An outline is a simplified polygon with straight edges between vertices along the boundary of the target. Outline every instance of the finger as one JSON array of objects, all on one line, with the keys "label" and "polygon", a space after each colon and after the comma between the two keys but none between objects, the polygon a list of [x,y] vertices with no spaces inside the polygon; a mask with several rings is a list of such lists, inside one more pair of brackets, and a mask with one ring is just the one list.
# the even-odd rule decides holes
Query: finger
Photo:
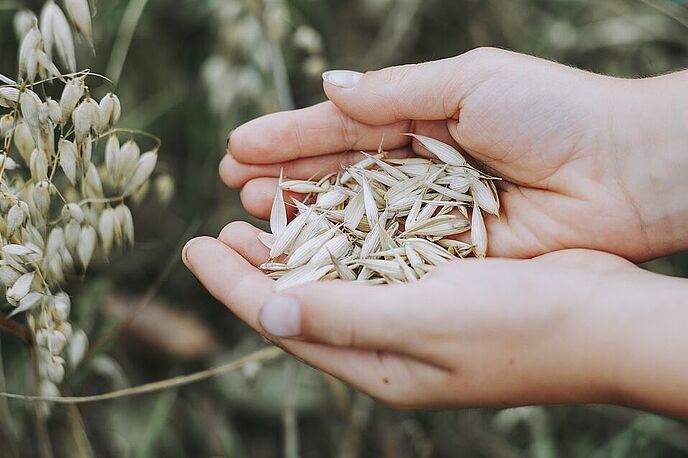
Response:
[{"label": "finger", "polygon": [[[279,177],[281,170],[286,178],[306,180],[319,179],[328,174],[339,171],[358,162],[364,158],[363,152],[355,151],[318,156],[271,164],[247,164],[237,161],[231,153],[227,154],[220,163],[220,175],[226,185],[232,188],[239,188],[252,179],[262,177]],[[413,154],[410,148],[400,148],[388,152],[388,156],[392,158],[408,157]]]},{"label": "finger", "polygon": [[403,121],[384,126],[369,126],[356,121],[345,115],[329,101],[310,107],[293,111],[275,113],[255,119],[239,127],[232,132],[229,139],[229,149],[234,158],[243,163],[258,164],[272,164],[302,158],[355,150],[376,150],[384,137],[386,149],[395,149],[410,142],[401,134],[408,131],[409,121]]},{"label": "finger", "polygon": [[[245,222],[234,222],[229,224],[222,230],[219,240],[236,251],[254,266],[258,266],[269,259],[269,251],[258,239],[259,229]],[[413,339],[410,354],[432,364],[440,365],[447,362],[436,358],[436,349],[430,348],[434,345],[427,345],[426,339],[420,337]],[[391,326],[397,317],[401,318],[404,324],[408,323],[408,314],[405,314],[402,306],[396,304],[389,309],[384,309],[384,303],[394,303],[394,296],[389,294],[389,290],[385,290],[385,296],[378,300],[375,296],[371,300],[378,301],[375,309],[394,315],[394,319],[385,319],[386,325]],[[339,342],[344,342],[355,337],[330,334],[328,328],[321,328],[317,317],[313,317],[309,322],[314,333],[323,332],[327,339],[332,338]],[[365,305],[352,301],[342,306],[341,311],[333,310],[324,310],[328,312],[341,314],[354,312]],[[341,288],[351,289],[347,296],[357,291],[353,284],[346,284]],[[380,332],[376,339],[389,334],[391,329],[396,329],[391,327],[385,331]],[[422,325],[421,320],[411,320],[415,325],[415,329],[420,329]],[[336,283],[328,283],[322,287],[328,289],[336,285]],[[370,288],[372,292],[377,294],[381,288],[365,287]],[[426,308],[424,318],[430,319],[431,314]],[[310,298],[316,293],[310,292],[308,297]],[[403,292],[406,298],[410,297],[407,292]],[[321,287],[316,284],[312,286],[316,289]],[[403,329],[398,329],[400,333],[407,332]],[[406,333],[404,340],[410,336]],[[312,313],[317,313],[315,308]],[[395,347],[398,352],[400,348]],[[414,304],[412,308],[418,306]],[[327,304],[327,308],[332,306]],[[314,338],[319,341],[322,339]]]},{"label": "finger", "polygon": [[241,256],[254,266],[257,267],[266,262],[269,258],[269,249],[259,241],[258,236],[262,231],[258,228],[244,221],[235,221],[225,226],[218,236],[218,240],[235,250]]},{"label": "finger", "polygon": [[[285,163],[268,165],[249,165],[238,162],[231,155],[227,155],[220,164],[220,174],[227,185],[231,187],[243,186],[241,193],[242,204],[248,213],[257,218],[265,220],[269,217],[277,187],[278,179],[283,166],[285,177],[297,179],[314,179],[341,169],[345,166],[355,163],[364,156],[360,153],[344,153],[340,155],[333,155],[334,161],[329,162],[328,156],[323,156]],[[453,143],[444,123],[420,123],[420,131],[435,138],[449,143]],[[435,157],[414,140],[412,151],[409,147],[396,149],[388,152],[388,157],[393,158],[409,157],[414,153],[420,156]],[[289,204],[293,198],[302,200],[305,195],[285,192],[285,200],[288,204],[288,212],[293,213],[294,209]],[[344,164],[338,160],[343,158]]]},{"label": "finger", "polygon": [[[248,213],[257,218],[265,220],[269,219],[270,214],[278,183],[278,178],[257,178],[249,181],[242,189],[240,193],[242,204]],[[284,192],[284,199],[286,203],[287,213],[290,218],[296,212],[291,199],[296,199],[303,200],[306,195],[289,192]]]},{"label": "finger", "polygon": [[391,67],[363,74],[349,71],[335,71],[327,72],[323,75],[325,92],[330,100],[347,115],[360,122],[372,125],[382,125],[407,120],[444,120],[452,118],[458,119],[458,113],[464,98],[478,85],[501,67],[508,60],[519,58],[518,54],[496,49],[480,48],[457,57],[419,64]]},{"label": "finger", "polygon": [[[417,399],[420,394],[431,392],[430,387],[442,382],[447,376],[446,372],[430,365],[391,354],[342,348],[336,348],[320,344],[296,341],[278,340],[278,344],[307,363],[327,372],[386,402],[400,405],[422,402],[426,399]],[[271,293],[273,281],[269,279],[231,248],[209,236],[191,240],[184,249],[183,259],[185,263],[214,297],[225,304],[237,316],[255,329],[261,331],[258,314],[261,305]]]},{"label": "finger", "polygon": [[259,306],[271,295],[274,281],[270,279],[234,251],[224,244],[210,237],[202,237],[189,241],[183,250],[183,258],[184,262],[213,297],[227,306],[241,319],[256,329],[260,329],[258,318]]},{"label": "finger", "polygon": [[374,286],[343,282],[326,282],[294,288],[271,297],[261,311],[260,320],[265,330],[272,335],[280,337],[296,337],[309,341],[344,347],[364,348],[413,354],[420,344],[415,337],[419,324],[413,317],[419,311],[418,306],[422,301],[412,285],[399,285]]},{"label": "finger", "polygon": [[361,153],[354,151],[329,155],[325,155],[272,164],[245,164],[237,161],[230,152],[224,157],[220,164],[220,175],[224,183],[231,188],[240,188],[252,179],[260,177],[270,177],[277,178],[282,170],[285,178],[302,180],[319,179],[328,174],[340,170],[342,166],[346,166],[357,162],[358,158],[363,157]]}]

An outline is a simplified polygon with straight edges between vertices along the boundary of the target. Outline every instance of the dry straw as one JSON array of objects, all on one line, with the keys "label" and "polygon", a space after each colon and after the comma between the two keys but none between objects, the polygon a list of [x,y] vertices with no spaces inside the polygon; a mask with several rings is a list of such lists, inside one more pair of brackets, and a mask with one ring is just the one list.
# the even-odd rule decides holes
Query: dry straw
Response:
[{"label": "dry straw", "polygon": [[[331,174],[317,181],[280,179],[270,218],[271,233],[261,233],[258,238],[270,251],[270,260],[260,267],[275,281],[275,289],[279,290],[314,281],[337,279],[378,284],[416,282],[438,265],[471,255],[485,257],[489,248],[483,212],[499,216],[499,199],[494,182],[497,178],[485,175],[469,164],[459,151],[447,144],[425,136],[409,134],[435,157],[391,159],[381,149],[374,156],[364,153],[365,159],[337,174]],[[306,195],[304,200],[293,200],[297,215],[288,223],[283,191]]]}]

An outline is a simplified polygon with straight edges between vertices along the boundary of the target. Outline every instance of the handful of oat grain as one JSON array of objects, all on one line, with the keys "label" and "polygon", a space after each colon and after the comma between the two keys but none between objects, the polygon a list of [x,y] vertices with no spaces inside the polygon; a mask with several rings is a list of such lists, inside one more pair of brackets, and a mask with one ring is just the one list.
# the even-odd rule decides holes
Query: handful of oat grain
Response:
[{"label": "handful of oat grain", "polygon": [[[270,260],[260,268],[276,280],[275,289],[281,290],[312,281],[338,279],[376,284],[412,282],[417,281],[439,264],[471,255],[485,257],[487,250],[487,235],[482,212],[498,215],[500,205],[494,181],[498,178],[485,175],[470,165],[456,149],[440,141],[424,136],[410,134],[438,159],[412,158],[398,159],[386,158],[381,149],[339,174],[331,174],[318,181],[284,180],[282,176],[273,204],[270,223],[272,233],[261,233],[258,238],[270,251]],[[288,223],[283,190],[307,195],[303,201],[293,200],[297,210],[295,218]],[[470,231],[470,244],[451,237]]]}]

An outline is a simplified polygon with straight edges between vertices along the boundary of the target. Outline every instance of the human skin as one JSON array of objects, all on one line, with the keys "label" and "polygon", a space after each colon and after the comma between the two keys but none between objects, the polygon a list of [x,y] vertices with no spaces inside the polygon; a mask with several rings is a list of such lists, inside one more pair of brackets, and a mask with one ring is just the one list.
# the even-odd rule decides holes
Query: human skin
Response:
[{"label": "human skin", "polygon": [[394,406],[419,408],[571,403],[619,403],[688,418],[688,368],[682,355],[688,354],[686,281],[645,272],[623,258],[637,262],[687,248],[688,182],[682,178],[688,166],[683,137],[686,128],[685,73],[640,80],[623,80],[591,74],[550,62],[501,50],[478,49],[452,59],[367,73],[333,72],[325,75],[324,89],[330,101],[310,108],[265,116],[235,129],[219,173],[230,187],[242,188],[242,203],[252,215],[267,218],[281,168],[291,178],[309,178],[330,172],[359,159],[358,150],[375,150],[382,138],[391,155],[428,155],[424,149],[401,133],[410,132],[431,136],[463,148],[478,164],[506,179],[500,186],[502,218],[486,218],[492,259],[458,261],[439,268],[418,284],[373,287],[340,282],[306,285],[273,296],[270,280],[256,268],[269,256],[256,238],[258,230],[244,223],[232,223],[216,239],[202,238],[188,243],[183,259],[208,290],[248,324],[305,361]]}]

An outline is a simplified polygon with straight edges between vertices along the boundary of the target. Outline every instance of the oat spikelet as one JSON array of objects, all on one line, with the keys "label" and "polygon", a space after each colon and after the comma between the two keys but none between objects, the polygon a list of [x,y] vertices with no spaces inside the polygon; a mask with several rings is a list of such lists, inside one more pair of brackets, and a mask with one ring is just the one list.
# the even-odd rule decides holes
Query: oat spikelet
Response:
[{"label": "oat spikelet", "polygon": [[465,166],[467,163],[464,157],[454,148],[447,144],[433,138],[415,134],[405,134],[412,137],[420,142],[422,146],[444,163],[455,166]]},{"label": "oat spikelet", "polygon": [[479,207],[474,207],[472,212],[471,229],[471,241],[475,255],[480,258],[485,257],[487,252],[487,233],[482,213]]},{"label": "oat spikelet", "polygon": [[283,178],[283,170],[281,170],[278,184],[273,202],[270,220],[270,225],[272,233],[277,236],[287,227],[287,219],[286,208],[284,200],[282,188]]},{"label": "oat spikelet", "polygon": [[[493,180],[472,167],[455,148],[428,137],[411,135],[438,159],[413,158],[387,159],[381,148],[376,155],[363,154],[364,158],[355,165],[345,168],[340,176],[332,175],[319,180],[285,180],[280,177],[271,215],[271,233],[262,233],[257,237],[270,251],[271,260],[260,267],[268,276],[276,280],[275,289],[280,290],[313,281],[338,279],[372,284],[418,282],[436,266],[472,255],[483,258],[487,253],[487,233],[482,212],[499,215],[499,201]],[[298,214],[287,224],[283,190],[304,194],[304,200],[293,200]],[[453,238],[470,230],[471,244]]]}]

